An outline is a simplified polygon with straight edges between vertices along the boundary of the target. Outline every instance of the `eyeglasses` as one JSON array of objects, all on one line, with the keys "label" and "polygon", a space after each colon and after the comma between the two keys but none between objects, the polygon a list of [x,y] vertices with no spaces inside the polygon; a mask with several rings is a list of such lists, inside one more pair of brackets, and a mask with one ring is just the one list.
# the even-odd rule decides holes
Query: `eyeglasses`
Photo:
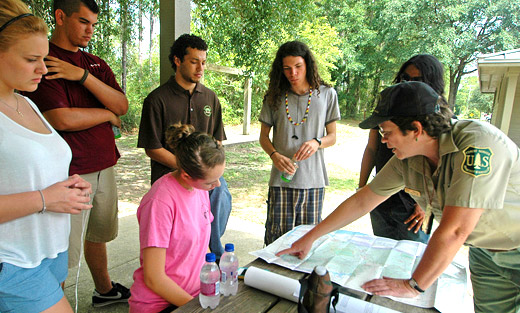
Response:
[{"label": "eyeglasses", "polygon": [[423,77],[421,76],[414,77],[410,77],[407,73],[402,73],[400,76],[400,78],[401,82],[406,81],[414,81],[423,82]]},{"label": "eyeglasses", "polygon": [[381,129],[378,130],[378,131],[382,138],[384,139],[388,139],[388,138],[392,132],[390,131],[384,131]]}]

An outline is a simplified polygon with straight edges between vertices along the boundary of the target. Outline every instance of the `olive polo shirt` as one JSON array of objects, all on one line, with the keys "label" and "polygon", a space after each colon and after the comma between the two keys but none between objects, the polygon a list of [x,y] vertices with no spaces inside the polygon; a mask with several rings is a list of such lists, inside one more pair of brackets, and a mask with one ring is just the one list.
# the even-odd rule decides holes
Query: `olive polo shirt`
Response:
[{"label": "olive polo shirt", "polygon": [[379,195],[388,196],[403,189],[411,195],[422,208],[430,206],[436,219],[440,222],[444,206],[455,206],[485,209],[473,231],[466,240],[466,244],[479,248],[508,250],[520,247],[520,151],[517,145],[502,132],[490,124],[483,122],[463,120],[454,123],[452,131],[442,134],[439,139],[439,150],[440,160],[436,169],[432,173],[425,156],[415,156],[401,161],[394,156],[369,184],[371,190]]},{"label": "olive polo shirt", "polygon": [[[169,126],[179,122],[183,124],[190,124],[194,126],[196,131],[204,132],[210,134],[218,140],[223,141],[226,137],[222,120],[222,115],[220,103],[215,93],[201,83],[197,83],[192,95],[190,95],[188,90],[183,89],[172,76],[167,82],[156,89],[149,94],[144,101],[139,131],[137,147],[149,149],[167,148],[166,143],[165,132]],[[159,178],[172,170],[158,162],[151,160],[151,180],[152,184]]]}]

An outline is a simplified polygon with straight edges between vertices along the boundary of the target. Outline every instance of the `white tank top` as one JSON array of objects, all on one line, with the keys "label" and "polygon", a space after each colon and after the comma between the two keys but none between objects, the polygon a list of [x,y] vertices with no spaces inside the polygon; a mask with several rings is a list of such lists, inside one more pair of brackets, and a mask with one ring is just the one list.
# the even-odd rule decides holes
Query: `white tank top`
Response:
[{"label": "white tank top", "polygon": [[[43,117],[35,105],[30,99],[25,97],[50,131],[50,134],[41,134],[30,130],[18,124],[0,112],[0,194],[4,195],[23,192],[41,190],[57,182],[67,179],[72,154],[68,145]],[[32,268],[38,266],[44,258],[55,258],[57,254],[67,250],[70,230],[70,215],[50,212],[46,212],[42,214],[37,213],[0,224],[0,262],[4,262],[25,268]]]}]

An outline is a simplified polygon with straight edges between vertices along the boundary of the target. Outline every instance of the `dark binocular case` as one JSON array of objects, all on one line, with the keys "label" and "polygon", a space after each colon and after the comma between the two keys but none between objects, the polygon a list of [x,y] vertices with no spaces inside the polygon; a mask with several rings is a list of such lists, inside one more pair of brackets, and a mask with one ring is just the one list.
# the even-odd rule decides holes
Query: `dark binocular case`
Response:
[{"label": "dark binocular case", "polygon": [[316,266],[312,273],[306,278],[299,279],[301,285],[298,304],[298,313],[329,313],[331,300],[335,311],[335,307],[338,301],[338,285],[331,282],[329,273],[324,266]]}]

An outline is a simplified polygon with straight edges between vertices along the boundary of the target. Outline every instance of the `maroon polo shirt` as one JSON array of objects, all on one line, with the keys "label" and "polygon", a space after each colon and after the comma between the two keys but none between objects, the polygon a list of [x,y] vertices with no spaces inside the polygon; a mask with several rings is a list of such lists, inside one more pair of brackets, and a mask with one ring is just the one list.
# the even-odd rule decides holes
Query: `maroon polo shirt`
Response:
[{"label": "maroon polo shirt", "polygon": [[[69,174],[86,174],[102,170],[115,165],[120,155],[115,144],[114,135],[110,123],[106,122],[88,129],[79,131],[60,131],[59,133],[69,145],[73,155],[70,167]],[[106,108],[87,88],[75,81],[70,81],[63,79],[48,80],[44,78],[34,93],[23,93],[32,100],[42,112],[59,108]],[[123,91],[118,84],[112,71],[105,61],[96,56],[81,50],[74,52],[62,49],[50,42],[49,47],[49,55],[53,56],[87,70],[97,78],[111,87],[121,92]]]}]

